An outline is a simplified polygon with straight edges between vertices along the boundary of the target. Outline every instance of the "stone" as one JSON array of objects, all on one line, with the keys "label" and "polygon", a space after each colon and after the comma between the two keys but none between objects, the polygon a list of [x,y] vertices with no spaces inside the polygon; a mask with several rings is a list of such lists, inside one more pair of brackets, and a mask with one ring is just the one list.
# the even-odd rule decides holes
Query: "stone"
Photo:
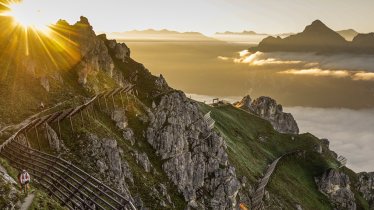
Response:
[{"label": "stone", "polygon": [[116,109],[112,112],[111,117],[111,119],[116,122],[116,125],[119,129],[124,130],[128,125],[128,121],[125,112],[125,110],[121,109]]},{"label": "stone", "polygon": [[318,189],[328,197],[330,201],[334,206],[335,209],[340,210],[355,210],[356,208],[355,198],[354,194],[351,190],[350,181],[348,176],[342,172],[335,169],[330,169],[323,173],[321,177],[316,178],[316,182]]},{"label": "stone", "polygon": [[152,167],[153,167],[146,153],[141,153],[135,152],[135,156],[137,164],[141,165],[146,172],[148,173],[150,172]]},{"label": "stone", "polygon": [[135,138],[134,133],[132,129],[127,127],[128,128],[123,129],[123,138],[126,140],[130,141],[131,145],[134,145],[135,143]]}]

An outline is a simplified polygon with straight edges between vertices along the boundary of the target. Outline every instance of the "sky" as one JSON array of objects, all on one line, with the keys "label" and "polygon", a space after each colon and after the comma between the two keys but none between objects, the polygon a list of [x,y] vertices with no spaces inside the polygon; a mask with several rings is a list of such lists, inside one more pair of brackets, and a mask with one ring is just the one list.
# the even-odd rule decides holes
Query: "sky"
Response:
[{"label": "sky", "polygon": [[101,32],[117,32],[137,29],[139,30],[152,28],[157,29],[169,29],[181,31],[197,31],[208,35],[227,30],[232,31],[253,30],[263,33],[282,33],[302,31],[305,26],[316,19],[320,19],[335,30],[353,28],[362,33],[374,31],[374,26],[372,22],[374,15],[372,11],[374,4],[373,0],[274,0],[160,0],[156,1],[144,0],[108,0],[104,1],[92,0],[24,0],[30,9],[39,13],[38,17],[51,23],[63,18],[71,23],[76,22],[81,15],[88,17],[95,30]]}]

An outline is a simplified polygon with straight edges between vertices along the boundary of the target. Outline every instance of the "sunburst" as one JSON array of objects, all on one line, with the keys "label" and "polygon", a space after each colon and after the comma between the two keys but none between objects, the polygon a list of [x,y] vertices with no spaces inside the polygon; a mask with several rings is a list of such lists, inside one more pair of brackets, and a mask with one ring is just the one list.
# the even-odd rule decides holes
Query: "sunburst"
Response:
[{"label": "sunburst", "polygon": [[80,59],[79,46],[72,40],[70,36],[73,32],[68,30],[74,30],[73,26],[68,27],[51,24],[51,20],[46,17],[41,9],[37,8],[31,1],[9,0],[5,3],[1,3],[1,0],[0,3],[6,9],[1,12],[0,15],[10,20],[1,26],[4,30],[0,34],[6,34],[0,37],[2,39],[0,44],[5,45],[5,51],[11,56],[19,60],[23,60],[22,56],[26,56],[34,62],[39,64],[40,68],[47,69],[68,69],[74,65]]}]

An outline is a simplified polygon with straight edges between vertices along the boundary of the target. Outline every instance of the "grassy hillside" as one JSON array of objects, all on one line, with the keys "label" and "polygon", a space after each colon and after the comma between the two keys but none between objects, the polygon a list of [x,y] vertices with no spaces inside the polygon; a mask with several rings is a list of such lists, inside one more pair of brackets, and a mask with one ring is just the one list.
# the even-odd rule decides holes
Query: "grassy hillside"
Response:
[{"label": "grassy hillside", "polygon": [[[310,134],[293,135],[281,134],[274,130],[270,124],[266,121],[245,111],[236,108],[230,105],[214,107],[199,103],[200,108],[204,113],[211,112],[212,118],[216,121],[215,128],[225,139],[227,143],[229,158],[232,164],[236,167],[238,176],[245,176],[251,185],[256,186],[256,180],[261,178],[268,165],[279,156],[292,151],[300,150],[304,151],[304,155],[300,156],[295,155],[287,157],[279,162],[278,166],[266,190],[269,191],[271,200],[266,203],[273,206],[280,206],[284,209],[295,209],[295,204],[302,204],[303,209],[307,210],[324,209],[332,209],[326,196],[319,192],[313,177],[320,176],[327,168],[337,168],[337,163],[332,153],[324,145],[322,154],[317,153],[315,150],[316,145],[320,144],[319,139]],[[366,205],[358,195],[359,209],[364,209]]]}]

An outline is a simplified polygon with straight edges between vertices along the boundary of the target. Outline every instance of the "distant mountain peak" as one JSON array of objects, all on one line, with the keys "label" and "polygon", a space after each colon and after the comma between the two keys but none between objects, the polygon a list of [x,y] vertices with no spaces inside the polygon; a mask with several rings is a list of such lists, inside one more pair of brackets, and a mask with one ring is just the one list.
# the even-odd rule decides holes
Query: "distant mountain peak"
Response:
[{"label": "distant mountain peak", "polygon": [[320,33],[321,32],[325,33],[327,32],[331,32],[336,33],[321,21],[320,20],[316,20],[314,21],[309,25],[307,26],[306,27],[304,31],[305,33],[310,32],[316,32]]}]

